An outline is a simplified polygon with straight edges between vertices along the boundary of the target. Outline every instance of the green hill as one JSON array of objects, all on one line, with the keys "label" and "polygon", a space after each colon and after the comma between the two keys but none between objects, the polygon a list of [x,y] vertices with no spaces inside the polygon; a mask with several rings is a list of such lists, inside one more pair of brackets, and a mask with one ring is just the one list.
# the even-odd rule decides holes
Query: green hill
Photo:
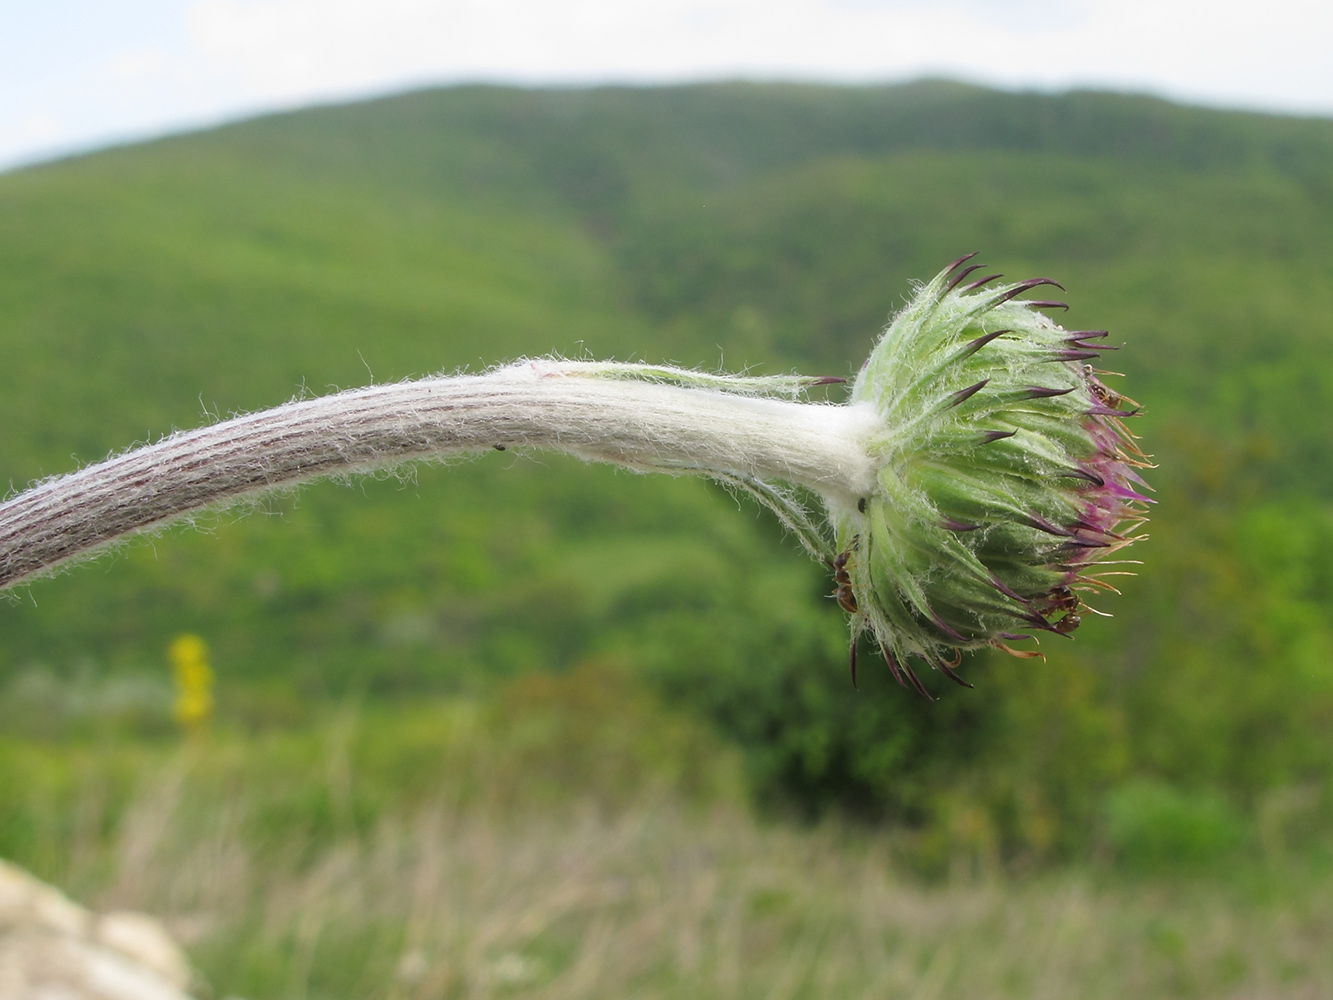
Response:
[{"label": "green hill", "polygon": [[828,800],[914,820],[939,819],[969,796],[986,806],[1006,843],[1041,851],[1079,842],[1109,801],[1132,819],[1161,783],[1202,816],[1219,793],[1234,811],[1257,810],[1276,789],[1333,790],[1326,736],[1333,721],[1333,316],[1333,122],[1199,110],[1110,94],[1002,94],[944,82],[881,88],[737,85],[572,91],[455,88],[281,115],[0,175],[0,478],[16,486],[167,431],[307,393],[550,352],[832,374],[853,372],[910,283],[972,249],[1010,275],[1051,274],[1069,289],[1071,327],[1111,329],[1128,393],[1147,406],[1138,428],[1157,457],[1159,498],[1142,577],[1046,664],[972,661],[979,688],[927,709],[872,674],[857,695],[844,677],[844,627],[825,578],[765,516],[707,483],[637,477],[549,457],[496,456],[407,478],[316,486],[235,524],[230,514],[37,586],[0,610],[0,683],[11,680],[7,726],[41,728],[16,694],[25,676],[161,672],[162,649],[178,631],[200,631],[213,646],[224,713],[251,726],[279,721],[349,689],[385,697],[475,689],[505,675],[601,660],[623,664],[715,719],[750,749],[756,780],[815,807]]}]

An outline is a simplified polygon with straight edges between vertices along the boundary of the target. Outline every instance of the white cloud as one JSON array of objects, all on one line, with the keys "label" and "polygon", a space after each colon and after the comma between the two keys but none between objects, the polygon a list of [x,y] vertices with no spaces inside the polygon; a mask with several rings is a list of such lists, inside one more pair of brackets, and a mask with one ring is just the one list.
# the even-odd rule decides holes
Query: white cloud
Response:
[{"label": "white cloud", "polygon": [[5,127],[0,133],[0,146],[50,146],[61,142],[65,137],[61,123],[53,116],[40,113],[29,113],[16,116],[13,120],[5,123]]},{"label": "white cloud", "polygon": [[891,79],[934,71],[1010,85],[1059,86],[1108,83],[1210,100],[1333,112],[1333,7],[1317,7],[1304,0],[1271,0],[1258,18],[1252,8],[1195,0],[1077,0],[1073,2],[950,0],[729,0],[707,3],[696,0],[568,0],[560,4],[517,0],[434,2],[423,0],[202,0],[191,8],[192,34],[202,51],[253,92],[292,98],[425,79],[489,78],[533,82],[657,81],[733,75],[810,77],[843,80]]},{"label": "white cloud", "polygon": [[[120,0],[117,20],[99,22],[106,38],[74,38],[44,22],[35,34],[56,51],[34,53],[0,39],[0,161],[12,161],[54,137],[76,142],[206,122],[220,117],[436,82],[486,80],[530,83],[663,82],[730,77],[881,81],[935,73],[1010,87],[1104,86],[1149,91],[1201,102],[1333,114],[1333,7],[1300,0],[1268,0],[1262,11],[1219,0],[562,0],[132,0]],[[20,119],[47,121],[45,131],[20,124]],[[6,45],[21,58],[5,69]],[[60,0],[79,7],[94,0]]]}]

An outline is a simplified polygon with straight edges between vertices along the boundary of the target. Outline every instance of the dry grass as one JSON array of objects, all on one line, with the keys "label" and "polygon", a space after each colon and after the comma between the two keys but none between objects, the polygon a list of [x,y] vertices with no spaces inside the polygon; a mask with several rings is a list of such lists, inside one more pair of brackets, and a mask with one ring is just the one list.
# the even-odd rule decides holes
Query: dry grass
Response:
[{"label": "dry grass", "polygon": [[1106,875],[1064,872],[1021,880],[975,875],[929,886],[902,873],[889,838],[829,825],[813,830],[758,822],[736,807],[687,808],[672,794],[645,793],[629,806],[610,811],[589,802],[525,814],[510,807],[433,805],[378,822],[367,835],[347,830],[313,854],[300,843],[255,843],[243,794],[202,814],[188,803],[185,766],[177,763],[143,793],[127,816],[95,905],[139,908],[160,914],[187,944],[215,995],[260,998],[582,998],[586,997],[909,998],[1333,997],[1333,878],[1271,874],[1268,878],[1117,882]]}]

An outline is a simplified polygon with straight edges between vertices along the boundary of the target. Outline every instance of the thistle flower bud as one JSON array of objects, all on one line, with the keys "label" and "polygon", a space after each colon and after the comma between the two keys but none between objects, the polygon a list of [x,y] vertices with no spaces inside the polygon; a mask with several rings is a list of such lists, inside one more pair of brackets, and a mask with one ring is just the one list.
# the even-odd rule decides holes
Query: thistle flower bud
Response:
[{"label": "thistle flower bud", "polygon": [[855,381],[851,402],[872,404],[882,423],[868,444],[876,472],[874,490],[851,506],[830,510],[838,555],[832,560],[839,602],[852,616],[852,673],[859,634],[871,632],[897,681],[930,697],[907,661],[914,656],[965,685],[956,671],[963,650],[993,647],[1017,656],[1040,656],[1008,645],[1042,631],[1068,635],[1079,625],[1089,594],[1111,589],[1108,557],[1138,539],[1128,532],[1145,520],[1140,469],[1148,465],[1123,422],[1138,406],[1106,386],[1093,366],[1106,331],[1064,331],[1041,311],[1068,307],[1059,302],[1018,298],[1027,291],[1057,283],[1045,277],[1001,285],[997,274],[972,280],[971,254],[953,263],[924,287],[888,326]]}]

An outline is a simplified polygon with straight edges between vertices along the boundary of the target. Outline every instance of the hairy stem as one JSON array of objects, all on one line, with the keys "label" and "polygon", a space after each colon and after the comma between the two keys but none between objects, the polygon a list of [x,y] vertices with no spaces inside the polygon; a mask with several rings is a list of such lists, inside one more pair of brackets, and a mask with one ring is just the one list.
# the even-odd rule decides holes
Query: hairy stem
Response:
[{"label": "hairy stem", "polygon": [[0,505],[0,591],[23,582],[131,534],[163,526],[194,512],[331,474],[367,472],[413,460],[462,455],[494,448],[549,449],[635,469],[713,475],[726,481],[779,479],[812,489],[832,505],[851,506],[873,486],[873,472],[865,442],[878,422],[871,407],[805,403],[619,377],[602,364],[532,360],[490,372],[371,387],[284,405],[169,437],[70,474],[43,482]]}]

